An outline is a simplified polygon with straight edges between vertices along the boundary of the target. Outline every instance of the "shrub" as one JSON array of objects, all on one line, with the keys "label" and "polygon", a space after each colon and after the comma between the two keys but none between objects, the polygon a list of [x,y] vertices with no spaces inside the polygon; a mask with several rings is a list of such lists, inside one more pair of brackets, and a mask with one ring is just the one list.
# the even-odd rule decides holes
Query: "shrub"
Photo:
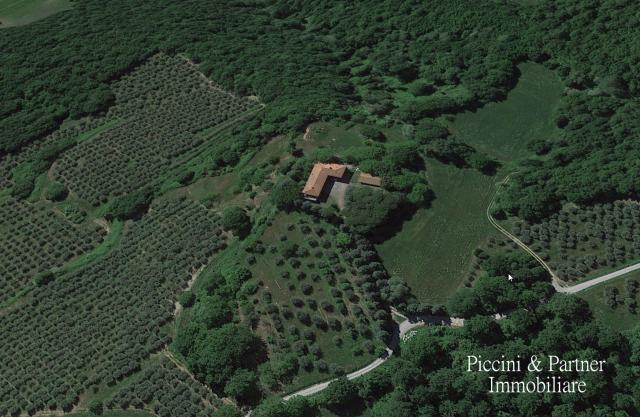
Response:
[{"label": "shrub", "polygon": [[56,181],[52,181],[52,182],[48,184],[47,188],[45,189],[44,196],[47,200],[54,201],[60,201],[64,200],[67,196],[68,192],[67,188],[61,183]]},{"label": "shrub", "polygon": [[345,409],[353,406],[355,402],[359,401],[358,393],[358,389],[356,385],[345,377],[342,377],[330,383],[324,394],[325,404],[328,409],[336,411]]},{"label": "shrub", "polygon": [[371,126],[362,126],[360,129],[360,133],[364,138],[377,141],[381,141],[385,140],[385,136],[383,132],[376,128]]},{"label": "shrub", "polygon": [[258,379],[254,371],[243,369],[238,369],[229,380],[224,389],[225,394],[237,399],[239,402],[244,403],[251,402],[257,399],[259,393],[258,384]]},{"label": "shrub", "polygon": [[300,198],[300,187],[294,181],[287,177],[284,177],[275,184],[270,194],[270,199],[276,206],[279,210],[289,211],[294,208],[296,203]]},{"label": "shrub", "polygon": [[34,279],[34,284],[38,286],[45,286],[55,278],[53,273],[50,271],[45,271],[35,275],[33,281]]},{"label": "shrub", "polygon": [[193,304],[195,300],[195,296],[192,291],[188,290],[186,290],[180,294],[178,301],[184,307],[191,307]]},{"label": "shrub", "polygon": [[107,210],[106,217],[109,219],[119,219],[124,220],[138,217],[148,210],[147,209],[152,200],[153,194],[150,190],[141,190],[116,198],[112,202]]},{"label": "shrub", "polygon": [[313,291],[313,287],[311,285],[307,283],[303,283],[301,286],[301,288],[302,292],[306,295],[310,295]]},{"label": "shrub", "polygon": [[358,232],[366,234],[372,231],[387,220],[391,212],[399,206],[401,198],[398,194],[385,192],[381,190],[367,187],[350,187],[346,194],[346,204],[343,211],[346,224],[350,226]]},{"label": "shrub", "polygon": [[188,184],[193,180],[194,176],[195,175],[193,171],[187,170],[178,174],[177,178],[176,179],[179,184],[184,185]]},{"label": "shrub", "polygon": [[99,400],[91,400],[88,405],[88,409],[91,414],[97,415],[101,415],[103,412],[103,403]]},{"label": "shrub", "polygon": [[409,85],[408,92],[415,96],[423,96],[432,94],[435,90],[435,89],[432,83],[424,80],[418,80]]},{"label": "shrub", "polygon": [[223,228],[227,230],[231,230],[234,234],[242,236],[246,234],[251,228],[251,223],[249,218],[245,211],[239,207],[229,207],[224,210],[222,218],[222,224]]}]

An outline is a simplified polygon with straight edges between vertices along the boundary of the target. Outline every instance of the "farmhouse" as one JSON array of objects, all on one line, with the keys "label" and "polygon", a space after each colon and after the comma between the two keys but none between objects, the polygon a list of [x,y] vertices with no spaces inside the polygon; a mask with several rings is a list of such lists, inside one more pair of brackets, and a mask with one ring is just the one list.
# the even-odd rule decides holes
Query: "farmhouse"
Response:
[{"label": "farmhouse", "polygon": [[358,182],[362,184],[371,186],[380,187],[382,184],[382,178],[374,176],[370,174],[362,172],[359,176],[358,178]]},{"label": "farmhouse", "polygon": [[316,163],[313,168],[304,187],[302,192],[305,198],[314,201],[319,201],[325,190],[326,184],[336,180],[342,180],[346,178],[348,173],[347,166],[342,164],[320,163]]}]

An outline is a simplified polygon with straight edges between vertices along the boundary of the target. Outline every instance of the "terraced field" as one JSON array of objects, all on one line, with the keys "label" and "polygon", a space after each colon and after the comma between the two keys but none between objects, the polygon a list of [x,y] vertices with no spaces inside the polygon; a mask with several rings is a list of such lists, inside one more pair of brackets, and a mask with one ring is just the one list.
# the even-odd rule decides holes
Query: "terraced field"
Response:
[{"label": "terraced field", "polygon": [[53,178],[63,183],[82,199],[96,206],[104,203],[111,197],[128,193],[150,184],[200,151],[210,135],[199,135],[200,132],[209,132],[226,122],[230,122],[242,114],[260,107],[257,102],[232,95],[215,86],[184,58],[177,56],[172,57],[160,54],[153,57],[137,69],[114,84],[116,103],[110,110],[107,117],[121,120],[120,124],[101,133],[95,138],[81,143],[70,150],[54,165],[52,172]]},{"label": "terraced field", "polygon": [[59,269],[68,262],[95,249],[103,240],[107,232],[103,227],[89,219],[76,224],[70,220],[61,212],[45,202],[35,203],[21,201],[8,197],[0,200],[0,269],[0,305],[35,284],[33,280],[38,273]]},{"label": "terraced field", "polygon": [[129,226],[116,250],[105,257],[77,271],[57,277],[54,281],[33,291],[27,304],[16,309],[0,312],[0,331],[4,336],[5,347],[0,353],[0,375],[3,382],[0,391],[1,414],[56,408],[68,411],[78,402],[80,395],[87,391],[106,387],[139,370],[142,361],[170,341],[164,325],[173,318],[175,296],[188,282],[193,272],[208,262],[209,257],[224,245],[217,216],[200,205],[184,200],[175,200],[156,204],[145,218]]}]

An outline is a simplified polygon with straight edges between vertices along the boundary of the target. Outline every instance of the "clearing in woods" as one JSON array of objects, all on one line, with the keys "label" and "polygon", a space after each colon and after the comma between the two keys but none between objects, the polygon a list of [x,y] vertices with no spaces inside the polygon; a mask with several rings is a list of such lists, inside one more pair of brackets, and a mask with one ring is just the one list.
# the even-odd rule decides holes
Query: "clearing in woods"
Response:
[{"label": "clearing in woods", "polygon": [[62,11],[72,9],[72,2],[69,0],[0,0],[0,28],[4,28],[25,25],[35,21],[40,20]]},{"label": "clearing in woods", "polygon": [[385,265],[391,274],[399,276],[407,282],[418,299],[426,302],[443,303],[454,293],[467,273],[473,250],[487,238],[497,233],[486,219],[485,212],[495,189],[493,177],[486,176],[473,169],[459,169],[451,165],[446,165],[434,160],[428,160],[426,165],[429,182],[436,196],[431,207],[418,210],[410,220],[404,223],[401,231],[376,247]]},{"label": "clearing in woods", "polygon": [[497,158],[504,163],[531,156],[531,152],[526,147],[531,140],[552,138],[556,130],[552,118],[552,111],[558,103],[563,90],[563,85],[556,74],[542,65],[533,63],[525,63],[518,66],[521,74],[517,84],[504,101],[488,104],[474,112],[466,112],[457,116],[450,128],[457,137],[475,148]]},{"label": "clearing in woods", "polygon": [[519,66],[521,76],[517,84],[504,101],[497,103],[491,103],[474,112],[468,112],[458,115],[450,126],[450,130],[461,140],[499,160],[506,166],[496,177],[486,176],[472,169],[460,169],[432,160],[426,160],[428,180],[435,194],[435,199],[430,208],[418,210],[410,220],[404,223],[400,231],[377,247],[380,254],[389,272],[402,278],[408,283],[420,301],[444,304],[462,283],[471,268],[472,252],[490,237],[498,235],[486,218],[486,209],[495,191],[495,184],[508,173],[508,165],[518,159],[532,155],[526,146],[532,140],[551,137],[554,132],[551,117],[562,90],[562,86],[555,73],[538,64],[526,63]]}]

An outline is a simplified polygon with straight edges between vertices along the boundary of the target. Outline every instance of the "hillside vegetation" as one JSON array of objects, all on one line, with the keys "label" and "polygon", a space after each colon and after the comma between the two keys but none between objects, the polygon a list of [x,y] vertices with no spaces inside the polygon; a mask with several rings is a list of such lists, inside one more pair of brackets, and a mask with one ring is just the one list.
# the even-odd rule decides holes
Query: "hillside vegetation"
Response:
[{"label": "hillside vegetation", "polygon": [[[26,6],[69,5],[65,2],[26,0],[10,4],[15,12],[23,6],[33,22],[0,30],[0,270],[0,335],[0,416],[78,413],[82,416],[238,417],[254,407],[253,417],[301,417],[318,413],[373,417],[492,415],[596,416],[637,417],[640,406],[638,327],[624,335],[598,320],[616,320],[615,315],[593,313],[578,297],[554,295],[548,274],[533,258],[494,235],[484,213],[499,181],[511,174],[491,213],[540,250],[567,279],[632,262],[639,253],[635,236],[639,183],[640,77],[637,4],[627,0],[497,1],[493,0],[405,1],[183,0],[76,0],[70,9],[41,18]],[[484,377],[464,372],[459,363],[473,350],[488,357],[499,352],[607,359],[608,371],[587,378],[591,389],[585,396],[489,396]],[[316,399],[280,403],[278,394],[341,375],[377,357],[397,332],[394,311],[467,319],[462,329],[429,328],[399,348],[392,359],[358,383],[341,378]],[[364,172],[380,178],[379,188],[343,179],[340,196],[318,203],[302,200],[300,192],[315,162],[347,163],[357,179]],[[629,309],[635,302],[635,284],[629,284],[628,297],[607,289],[605,304]]]}]

